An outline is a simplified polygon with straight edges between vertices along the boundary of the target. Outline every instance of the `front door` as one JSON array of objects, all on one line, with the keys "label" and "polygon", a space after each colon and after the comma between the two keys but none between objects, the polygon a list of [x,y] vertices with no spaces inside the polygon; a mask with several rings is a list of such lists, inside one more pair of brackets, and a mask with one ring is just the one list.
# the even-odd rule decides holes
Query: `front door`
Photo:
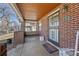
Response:
[{"label": "front door", "polygon": [[58,46],[59,44],[58,45],[59,41],[59,12],[57,12],[55,13],[49,17],[49,41]]}]

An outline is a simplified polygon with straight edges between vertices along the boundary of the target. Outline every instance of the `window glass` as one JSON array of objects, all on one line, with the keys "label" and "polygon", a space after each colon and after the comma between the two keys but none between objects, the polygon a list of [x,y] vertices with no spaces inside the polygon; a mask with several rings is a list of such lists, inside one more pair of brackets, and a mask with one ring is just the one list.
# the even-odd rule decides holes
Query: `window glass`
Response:
[{"label": "window glass", "polygon": [[25,26],[25,31],[28,32],[37,31],[37,21],[26,21]]},{"label": "window glass", "polygon": [[21,30],[20,26],[21,28],[21,25],[17,16],[17,15],[10,5],[6,3],[0,3],[0,34],[12,33],[10,32],[12,32]]},{"label": "window glass", "polygon": [[42,29],[42,24],[40,20],[39,25],[39,31],[43,30]]}]

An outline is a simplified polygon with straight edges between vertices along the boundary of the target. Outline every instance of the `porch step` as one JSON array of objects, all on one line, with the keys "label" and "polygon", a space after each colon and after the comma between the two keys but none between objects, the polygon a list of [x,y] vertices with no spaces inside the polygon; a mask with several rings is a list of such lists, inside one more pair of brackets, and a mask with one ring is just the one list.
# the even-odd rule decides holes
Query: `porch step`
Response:
[{"label": "porch step", "polygon": [[46,44],[43,44],[44,48],[51,54],[57,51],[58,51],[58,49],[48,43],[44,43]]}]

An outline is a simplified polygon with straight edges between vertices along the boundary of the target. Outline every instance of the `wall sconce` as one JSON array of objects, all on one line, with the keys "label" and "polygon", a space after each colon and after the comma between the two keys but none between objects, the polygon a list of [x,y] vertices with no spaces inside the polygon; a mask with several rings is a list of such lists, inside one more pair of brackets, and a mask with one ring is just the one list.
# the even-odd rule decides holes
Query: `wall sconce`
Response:
[{"label": "wall sconce", "polygon": [[[69,8],[68,4],[64,4],[63,7],[63,13],[67,13],[68,11],[68,6]],[[64,18],[65,22],[66,21],[70,20],[70,16],[69,15],[65,15]]]},{"label": "wall sconce", "polygon": [[63,7],[63,12],[68,12],[68,4],[64,4]]}]

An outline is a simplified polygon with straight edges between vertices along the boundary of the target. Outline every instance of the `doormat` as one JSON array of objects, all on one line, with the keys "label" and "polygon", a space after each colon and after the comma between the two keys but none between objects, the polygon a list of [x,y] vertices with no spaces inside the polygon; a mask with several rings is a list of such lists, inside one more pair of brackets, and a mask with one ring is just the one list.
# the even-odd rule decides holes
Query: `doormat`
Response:
[{"label": "doormat", "polygon": [[44,48],[51,54],[57,51],[58,51],[58,49],[48,43],[44,43],[46,44],[43,44]]}]

